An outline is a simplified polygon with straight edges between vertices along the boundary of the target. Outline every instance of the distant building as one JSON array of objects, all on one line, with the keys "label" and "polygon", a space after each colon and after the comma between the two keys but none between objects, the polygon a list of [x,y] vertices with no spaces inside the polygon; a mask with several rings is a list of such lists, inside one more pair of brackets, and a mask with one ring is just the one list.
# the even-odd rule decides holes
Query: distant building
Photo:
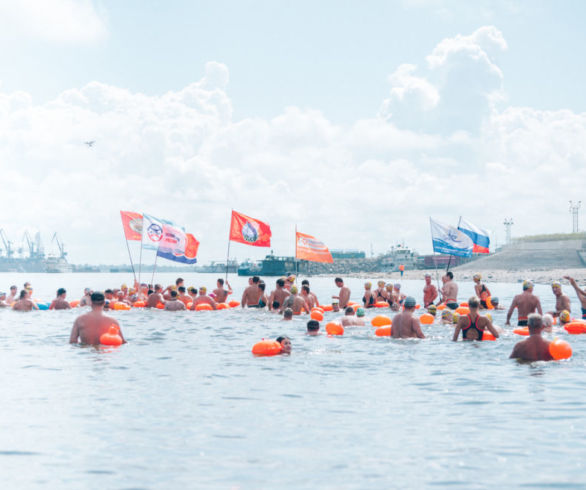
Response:
[{"label": "distant building", "polygon": [[352,250],[330,250],[333,259],[363,259],[366,257],[366,253],[363,251],[356,250],[350,249]]}]

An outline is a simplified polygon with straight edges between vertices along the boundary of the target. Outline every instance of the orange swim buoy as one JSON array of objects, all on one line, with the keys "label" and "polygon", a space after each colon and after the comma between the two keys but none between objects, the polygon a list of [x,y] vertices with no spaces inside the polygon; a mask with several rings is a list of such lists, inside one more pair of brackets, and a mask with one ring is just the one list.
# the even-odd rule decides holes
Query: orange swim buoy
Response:
[{"label": "orange swim buoy", "polygon": [[353,301],[348,301],[347,306],[354,306],[359,304]]},{"label": "orange swim buoy", "polygon": [[280,343],[275,340],[267,340],[263,339],[252,347],[252,353],[256,356],[273,356],[281,353],[282,347]]},{"label": "orange swim buoy", "polygon": [[344,329],[342,325],[336,322],[329,322],[326,326],[326,332],[330,335],[343,335],[344,333]]},{"label": "orange swim buoy", "polygon": [[146,306],[146,302],[142,300],[139,300],[134,302],[133,307],[141,308]]},{"label": "orange swim buoy", "polygon": [[126,303],[122,302],[115,302],[112,307],[115,310],[121,311],[122,310],[130,310],[131,308],[131,306]]},{"label": "orange swim buoy", "polygon": [[496,337],[489,331],[488,330],[484,330],[482,338],[483,341],[496,341]]},{"label": "orange swim buoy", "polygon": [[156,306],[157,309],[163,309],[165,308],[165,304],[161,302],[159,302]]},{"label": "orange swim buoy", "polygon": [[525,327],[519,327],[514,329],[513,332],[514,333],[518,335],[525,336],[529,336],[529,329],[526,325]]},{"label": "orange swim buoy", "polygon": [[213,310],[213,308],[210,304],[204,303],[203,303],[195,306],[195,311],[209,311]]},{"label": "orange swim buoy", "polygon": [[470,311],[468,307],[460,306],[455,310],[456,312],[457,313],[461,315],[465,315],[470,313]]},{"label": "orange swim buoy", "polygon": [[331,305],[322,305],[321,307],[324,311],[325,313],[326,311],[328,312],[333,310],[333,306]]},{"label": "orange swim buoy", "polygon": [[373,327],[381,327],[389,325],[392,325],[392,319],[385,315],[378,315],[373,318],[372,317],[371,323]]},{"label": "orange swim buoy", "polygon": [[218,303],[216,307],[217,310],[229,309],[230,308],[229,304],[225,303]]},{"label": "orange swim buoy", "polygon": [[462,307],[469,307],[469,306],[468,302],[461,302],[459,306]]},{"label": "orange swim buoy", "polygon": [[435,317],[432,315],[428,313],[424,313],[419,317],[419,321],[423,324],[428,324],[426,325],[433,324]]},{"label": "orange swim buoy", "polygon": [[311,312],[310,317],[311,319],[319,321],[323,321],[324,316],[323,313],[317,310],[315,310]]},{"label": "orange swim buoy", "polygon": [[119,327],[113,324],[109,328],[108,332],[105,333],[100,336],[100,344],[104,345],[113,346],[120,346],[123,342],[122,338],[119,332]]},{"label": "orange swim buoy", "polygon": [[80,300],[74,300],[69,303],[72,309],[73,308],[78,307],[80,302]]},{"label": "orange swim buoy", "polygon": [[375,335],[380,337],[385,336],[391,336],[391,333],[392,327],[390,326],[386,327],[380,327],[375,330]]},{"label": "orange swim buoy", "polygon": [[379,308],[385,308],[389,307],[389,304],[387,302],[383,301],[379,301],[374,304],[374,307]]},{"label": "orange swim buoy", "polygon": [[495,308],[494,307],[491,300],[491,298],[490,296],[486,298],[485,302],[487,306],[487,309],[491,310]]},{"label": "orange swim buoy", "polygon": [[311,312],[315,311],[319,311],[320,313],[324,314],[325,310],[321,307],[313,307],[312,309],[311,307]]},{"label": "orange swim buoy", "polygon": [[240,302],[236,300],[233,300],[229,301],[228,305],[232,308],[236,307],[240,305]]},{"label": "orange swim buoy", "polygon": [[572,349],[570,344],[564,340],[560,340],[556,338],[551,342],[549,347],[549,351],[554,360],[561,360],[570,358],[572,355]]},{"label": "orange swim buoy", "polygon": [[563,328],[570,334],[574,335],[586,333],[586,323],[577,321],[572,321],[574,322],[567,323]]},{"label": "orange swim buoy", "polygon": [[441,310],[440,311],[445,309],[446,307],[446,305],[442,303],[438,305],[437,306],[437,310]]}]

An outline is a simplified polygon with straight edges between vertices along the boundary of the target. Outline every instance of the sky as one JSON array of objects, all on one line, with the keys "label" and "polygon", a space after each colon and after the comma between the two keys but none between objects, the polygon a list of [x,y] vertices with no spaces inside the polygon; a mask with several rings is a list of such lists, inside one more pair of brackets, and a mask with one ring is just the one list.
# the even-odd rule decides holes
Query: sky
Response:
[{"label": "sky", "polygon": [[[492,246],[505,242],[504,218],[513,218],[512,236],[573,231],[568,200],[581,201],[586,174],[586,65],[582,62],[586,35],[582,25],[586,4],[579,1],[450,1],[446,0],[346,1],[184,1],[0,0],[0,183],[1,228],[17,246],[25,231],[42,233],[47,250],[52,234],[57,231],[73,263],[128,263],[118,210],[144,212],[179,223],[200,240],[199,263],[225,259],[231,209],[270,223],[273,232],[272,249],[276,255],[293,255],[295,227],[324,241],[331,249],[359,249],[378,254],[401,242],[421,253],[432,253],[429,218],[456,225],[460,216],[491,232]],[[229,256],[239,259],[263,257],[269,250],[232,243]],[[96,140],[91,149],[83,142]]]}]

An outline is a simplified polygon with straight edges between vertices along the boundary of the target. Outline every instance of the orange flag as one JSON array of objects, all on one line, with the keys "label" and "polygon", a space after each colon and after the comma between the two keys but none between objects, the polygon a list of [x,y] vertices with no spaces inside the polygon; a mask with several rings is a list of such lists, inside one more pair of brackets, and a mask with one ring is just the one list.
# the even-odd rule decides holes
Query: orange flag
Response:
[{"label": "orange flag", "polygon": [[263,222],[232,210],[232,216],[230,230],[229,240],[238,242],[249,245],[263,247],[270,247],[271,230],[269,225]]},{"label": "orange flag", "polygon": [[131,240],[142,241],[142,232],[143,218],[142,214],[134,212],[126,211],[120,211],[123,227],[126,240]]},{"label": "orange flag", "polygon": [[296,232],[296,259],[318,262],[333,263],[333,259],[331,254],[325,244],[312,236],[298,232]]}]

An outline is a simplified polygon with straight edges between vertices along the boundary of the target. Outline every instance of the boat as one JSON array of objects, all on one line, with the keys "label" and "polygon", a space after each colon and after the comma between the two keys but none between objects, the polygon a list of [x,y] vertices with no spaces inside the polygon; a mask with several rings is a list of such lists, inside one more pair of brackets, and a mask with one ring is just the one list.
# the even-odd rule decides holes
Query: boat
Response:
[{"label": "boat", "polygon": [[238,276],[251,276],[255,275],[264,276],[286,276],[293,273],[297,270],[297,265],[294,257],[284,256],[277,256],[270,254],[260,261],[250,261],[248,260],[241,264],[238,270]]},{"label": "boat", "polygon": [[399,271],[399,266],[402,265],[407,269],[415,269],[417,266],[417,262],[418,254],[404,245],[391,246],[391,247],[387,253],[382,255],[380,259],[381,271],[390,272],[394,272]]}]

